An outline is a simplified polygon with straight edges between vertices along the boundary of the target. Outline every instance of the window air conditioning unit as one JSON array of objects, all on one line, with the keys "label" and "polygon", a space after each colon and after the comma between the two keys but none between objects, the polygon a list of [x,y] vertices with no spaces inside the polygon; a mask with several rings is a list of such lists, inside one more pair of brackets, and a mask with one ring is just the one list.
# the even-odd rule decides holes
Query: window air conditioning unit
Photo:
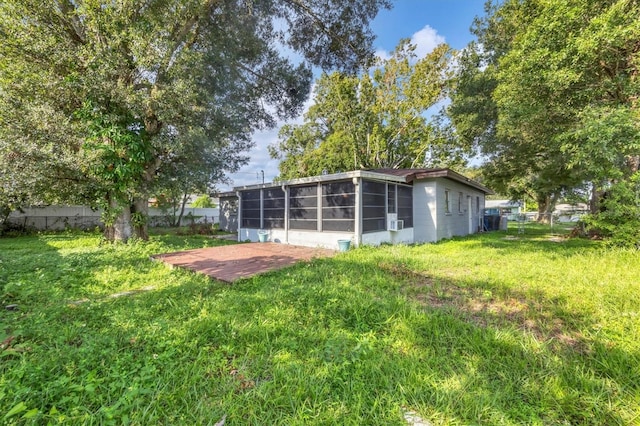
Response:
[{"label": "window air conditioning unit", "polygon": [[389,223],[389,231],[398,231],[403,229],[404,227],[404,221],[402,220],[390,220]]}]

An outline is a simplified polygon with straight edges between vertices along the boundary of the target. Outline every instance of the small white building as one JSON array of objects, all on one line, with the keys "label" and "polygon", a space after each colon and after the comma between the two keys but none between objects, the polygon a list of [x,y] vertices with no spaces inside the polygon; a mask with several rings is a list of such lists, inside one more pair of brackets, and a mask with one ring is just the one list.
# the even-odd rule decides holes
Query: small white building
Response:
[{"label": "small white building", "polygon": [[485,206],[485,195],[493,193],[484,186],[449,169],[377,169],[354,171],[295,179],[281,182],[238,187],[234,188],[238,198],[238,241],[259,241],[259,233],[267,234],[269,241],[289,244],[338,249],[338,240],[350,240],[353,245],[378,245],[382,243],[409,243],[428,242],[475,233],[482,229],[482,212]]},{"label": "small white building", "polygon": [[519,201],[503,200],[486,200],[486,209],[497,209],[500,216],[507,216],[508,220],[517,220],[517,216],[522,213],[523,209],[523,202]]}]

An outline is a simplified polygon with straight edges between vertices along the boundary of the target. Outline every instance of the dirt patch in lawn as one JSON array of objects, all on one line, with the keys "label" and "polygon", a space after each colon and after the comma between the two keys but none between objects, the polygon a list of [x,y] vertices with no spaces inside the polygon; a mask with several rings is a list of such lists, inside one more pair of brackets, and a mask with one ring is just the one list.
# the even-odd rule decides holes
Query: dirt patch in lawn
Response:
[{"label": "dirt patch in lawn", "polygon": [[428,308],[442,310],[455,310],[465,319],[483,328],[508,324],[513,325],[522,330],[533,335],[536,339],[550,343],[554,347],[571,349],[583,353],[589,351],[587,342],[582,334],[563,321],[558,311],[562,309],[554,301],[536,300],[520,294],[508,294],[495,295],[492,291],[482,288],[461,286],[449,280],[432,277],[427,274],[414,271],[402,265],[381,263],[379,267],[405,282],[403,290],[407,296]]}]

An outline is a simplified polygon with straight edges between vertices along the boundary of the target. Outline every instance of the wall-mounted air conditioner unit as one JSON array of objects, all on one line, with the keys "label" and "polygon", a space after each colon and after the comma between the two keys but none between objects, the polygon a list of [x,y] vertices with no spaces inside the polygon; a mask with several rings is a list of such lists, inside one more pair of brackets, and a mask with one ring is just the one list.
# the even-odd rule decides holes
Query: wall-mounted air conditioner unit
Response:
[{"label": "wall-mounted air conditioner unit", "polygon": [[398,231],[403,229],[404,227],[404,221],[402,220],[391,220],[389,221],[389,225],[388,227],[389,231]]}]

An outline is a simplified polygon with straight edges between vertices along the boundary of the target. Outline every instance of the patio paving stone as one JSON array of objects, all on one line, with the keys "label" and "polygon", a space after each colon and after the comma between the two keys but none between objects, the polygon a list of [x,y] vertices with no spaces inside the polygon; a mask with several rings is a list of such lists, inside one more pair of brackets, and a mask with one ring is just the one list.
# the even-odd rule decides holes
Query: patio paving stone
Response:
[{"label": "patio paving stone", "polygon": [[247,243],[205,248],[152,256],[153,259],[159,260],[174,267],[180,267],[205,274],[215,279],[230,283],[262,273],[287,267],[301,261],[306,261],[316,258],[333,256],[337,251],[327,249],[296,246],[292,245],[267,242],[269,243]]}]

